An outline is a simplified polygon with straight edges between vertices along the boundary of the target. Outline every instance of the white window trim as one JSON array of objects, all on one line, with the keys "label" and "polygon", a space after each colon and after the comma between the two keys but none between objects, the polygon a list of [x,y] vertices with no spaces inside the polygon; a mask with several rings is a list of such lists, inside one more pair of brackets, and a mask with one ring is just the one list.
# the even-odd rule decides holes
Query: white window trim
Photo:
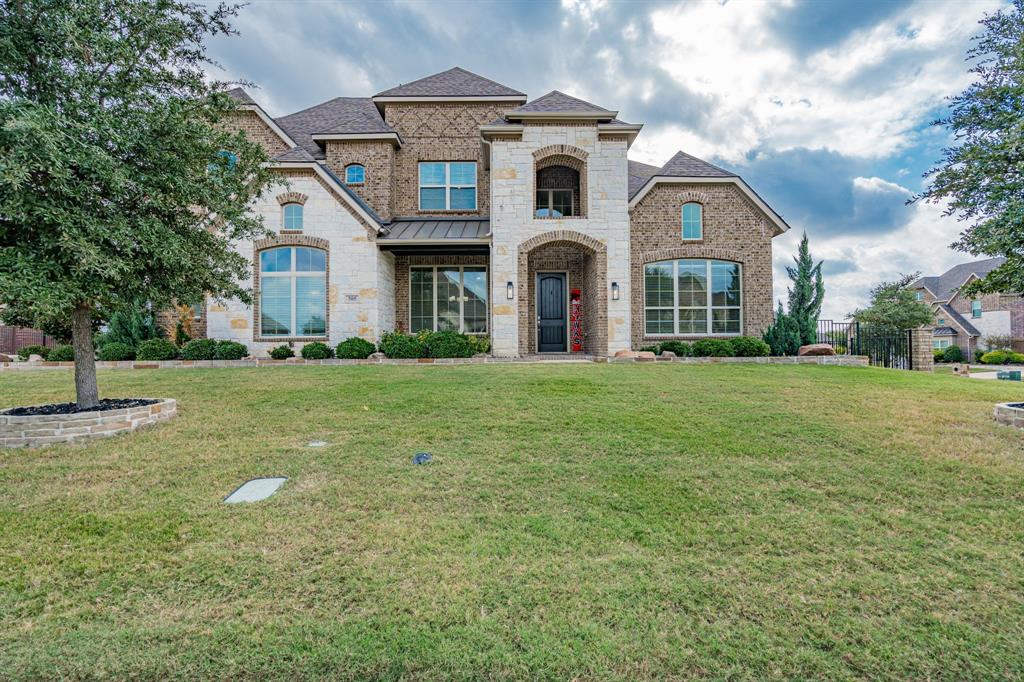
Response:
[{"label": "white window trim", "polygon": [[941,338],[935,338],[933,341],[933,349],[938,350],[943,350],[947,348],[951,345],[951,339]]},{"label": "white window trim", "polygon": [[[691,242],[703,241],[703,212],[704,206],[700,202],[692,201],[687,201],[680,208],[680,234],[682,241]],[[685,237],[685,226],[684,211],[686,206],[692,204],[700,207],[699,237]]]},{"label": "white window trim", "polygon": [[[426,212],[435,211],[479,211],[478,185],[479,175],[479,170],[477,161],[466,161],[420,161],[417,166],[418,180],[417,198],[418,202],[418,210]],[[445,184],[423,184],[420,178],[420,170],[423,164],[443,164],[445,173]],[[451,183],[450,165],[454,163],[464,163],[473,165],[474,173],[472,185],[456,184]],[[423,188],[444,188],[445,208],[423,208],[422,203],[422,192]],[[474,189],[474,203],[473,208],[450,208],[451,189]]]},{"label": "white window trim", "polygon": [[[485,336],[489,334],[490,309],[490,276],[489,265],[471,265],[409,265],[409,271],[408,328],[411,334],[419,333],[412,330],[413,270],[433,270],[431,294],[431,300],[433,316],[431,331],[438,331],[438,313],[437,298],[438,270],[459,270],[459,333],[475,336]],[[465,332],[465,299],[464,272],[465,268],[482,268],[487,285],[485,290],[487,294],[485,322],[485,329],[481,332]]]},{"label": "white window trim", "polygon": [[[534,213],[534,217],[548,218],[552,218],[556,219],[560,218],[577,217],[577,210],[575,204],[575,191],[570,188],[537,188],[536,192],[546,192],[548,196],[548,204],[545,208],[552,211],[553,198],[552,193],[556,191],[564,191],[570,193],[570,214],[558,216],[537,216],[537,211],[541,210],[542,207],[535,205]],[[536,205],[536,195],[534,199]]]},{"label": "white window trim", "polygon": [[[357,163],[353,163],[345,166],[345,184],[350,185],[360,185],[365,184],[366,178],[366,167],[362,164]],[[355,168],[356,167],[361,168],[363,173],[363,179],[359,181],[349,181],[348,176],[349,169]]]},{"label": "white window trim", "polygon": [[[984,312],[982,302],[979,300],[975,300],[971,302],[971,311],[972,319],[978,319],[982,317]],[[975,308],[975,304],[977,304],[977,308]]]},{"label": "white window trim", "polygon": [[[264,249],[260,252],[260,315],[257,321],[259,328],[259,338],[272,338],[323,339],[328,338],[326,293],[327,289],[327,270],[326,266],[327,252],[316,247],[300,246],[282,246]],[[321,335],[304,335],[296,333],[282,334],[269,334],[264,332],[262,325],[262,320],[264,309],[262,297],[263,293],[263,280],[274,277],[285,277],[290,278],[290,332],[297,332],[296,310],[297,306],[297,277],[323,277],[325,284],[325,306],[324,311],[325,333]],[[278,250],[282,248],[291,248],[291,255],[290,272],[262,272],[262,253]],[[325,267],[324,271],[308,272],[300,272],[296,271],[297,248],[306,248],[323,252],[325,256]]]},{"label": "white window trim", "polygon": [[[744,321],[743,306],[745,290],[743,284],[743,265],[739,262],[717,259],[684,258],[667,261],[655,261],[644,263],[642,275],[644,283],[643,290],[644,316],[643,338],[678,338],[733,337],[742,336],[744,331]],[[679,308],[678,268],[680,260],[704,262],[706,267],[707,295],[707,305],[702,307],[707,311],[707,333],[679,332]],[[736,265],[738,269],[740,288],[740,306],[712,306],[712,265],[715,261]],[[673,306],[646,306],[646,266],[672,262]],[[673,310],[673,333],[648,333],[647,328],[647,309]],[[739,332],[713,332],[713,313],[715,309],[724,310],[739,309]],[[700,306],[686,309],[701,310]]]},{"label": "white window trim", "polygon": [[[281,205],[281,230],[285,232],[294,233],[304,232],[304,205],[298,202],[291,201]],[[291,206],[298,206],[300,209],[302,221],[302,227],[297,229],[295,228],[286,227],[286,209]]]}]

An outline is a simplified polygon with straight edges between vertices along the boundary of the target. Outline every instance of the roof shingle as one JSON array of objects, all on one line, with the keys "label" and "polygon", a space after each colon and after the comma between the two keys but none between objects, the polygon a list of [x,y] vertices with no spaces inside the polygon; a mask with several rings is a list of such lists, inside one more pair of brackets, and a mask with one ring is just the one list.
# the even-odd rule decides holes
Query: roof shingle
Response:
[{"label": "roof shingle", "polygon": [[659,167],[631,160],[628,160],[628,189],[629,197],[632,198],[644,185],[648,180],[659,172]]},{"label": "roof shingle", "polygon": [[237,87],[227,91],[226,94],[236,100],[241,104],[248,105],[252,105],[256,104],[255,100],[241,87]]},{"label": "roof shingle", "polygon": [[956,292],[967,280],[972,274],[981,278],[1005,262],[1005,257],[997,257],[966,263],[958,264],[939,276],[921,277],[910,286],[914,288],[924,287],[934,294],[937,300],[950,300]]},{"label": "roof shingle", "polygon": [[339,97],[275,120],[298,144],[316,158],[324,158],[324,153],[311,136],[319,134],[352,134],[395,133],[394,129],[385,122],[370,98],[348,97]]},{"label": "roof shingle", "polygon": [[736,173],[730,172],[679,150],[660,170],[657,175],[676,177],[739,177]]},{"label": "roof shingle", "polygon": [[526,97],[523,93],[458,67],[435,74],[379,92],[373,97],[486,97],[490,96],[505,97]]},{"label": "roof shingle", "polygon": [[519,113],[571,112],[590,113],[611,112],[608,109],[571,96],[556,90],[554,90],[506,113],[512,115]]}]

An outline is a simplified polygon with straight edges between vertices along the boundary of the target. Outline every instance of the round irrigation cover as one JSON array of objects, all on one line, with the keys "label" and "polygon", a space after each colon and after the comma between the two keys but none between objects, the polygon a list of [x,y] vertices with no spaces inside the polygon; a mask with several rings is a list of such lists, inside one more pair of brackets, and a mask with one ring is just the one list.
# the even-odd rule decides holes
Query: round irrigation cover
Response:
[{"label": "round irrigation cover", "polygon": [[416,465],[422,465],[427,463],[432,460],[432,454],[425,452],[421,452],[415,454],[412,459],[412,463]]}]

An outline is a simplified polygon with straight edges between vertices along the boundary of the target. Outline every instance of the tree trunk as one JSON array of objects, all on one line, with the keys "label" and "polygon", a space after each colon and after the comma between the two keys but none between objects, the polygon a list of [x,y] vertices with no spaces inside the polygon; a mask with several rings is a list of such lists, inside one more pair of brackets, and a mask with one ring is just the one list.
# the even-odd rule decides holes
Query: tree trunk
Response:
[{"label": "tree trunk", "polygon": [[98,406],[99,401],[95,362],[95,354],[92,335],[92,317],[90,308],[79,305],[72,313],[72,334],[75,364],[75,381],[77,405],[81,410]]}]

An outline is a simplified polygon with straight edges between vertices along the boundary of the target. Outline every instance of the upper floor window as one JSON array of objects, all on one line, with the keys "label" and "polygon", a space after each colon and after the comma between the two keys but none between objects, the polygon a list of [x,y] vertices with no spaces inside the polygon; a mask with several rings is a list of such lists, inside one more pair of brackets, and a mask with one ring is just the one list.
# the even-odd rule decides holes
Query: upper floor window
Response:
[{"label": "upper floor window", "polygon": [[979,300],[974,300],[971,304],[971,310],[973,318],[978,318],[982,317],[983,310],[982,307],[982,302]]},{"label": "upper floor window", "polygon": [[423,211],[452,210],[470,211],[477,209],[477,162],[420,162],[419,167],[419,208]]},{"label": "upper floor window", "polygon": [[361,184],[365,182],[365,167],[359,164],[353,164],[346,167],[345,172],[345,180],[346,184]]},{"label": "upper floor window", "polygon": [[736,335],[741,333],[742,301],[740,264],[728,261],[685,259],[645,264],[644,273],[645,321],[645,334],[652,335]]},{"label": "upper floor window", "polygon": [[296,337],[326,336],[326,251],[307,247],[279,247],[260,252],[260,293],[260,335],[265,336]]},{"label": "upper floor window", "polygon": [[551,165],[542,168],[536,172],[536,195],[535,216],[541,218],[555,218],[576,216],[580,215],[580,175],[578,170],[562,165]]},{"label": "upper floor window", "polygon": [[303,214],[304,210],[303,205],[296,203],[288,203],[283,206],[283,216],[282,229],[288,231],[303,231]]},{"label": "upper floor window", "polygon": [[685,240],[701,240],[703,227],[702,222],[702,205],[695,202],[689,202],[682,205],[682,238]]},{"label": "upper floor window", "polygon": [[915,300],[918,301],[922,301],[924,298],[923,292],[919,291],[915,292]]}]

